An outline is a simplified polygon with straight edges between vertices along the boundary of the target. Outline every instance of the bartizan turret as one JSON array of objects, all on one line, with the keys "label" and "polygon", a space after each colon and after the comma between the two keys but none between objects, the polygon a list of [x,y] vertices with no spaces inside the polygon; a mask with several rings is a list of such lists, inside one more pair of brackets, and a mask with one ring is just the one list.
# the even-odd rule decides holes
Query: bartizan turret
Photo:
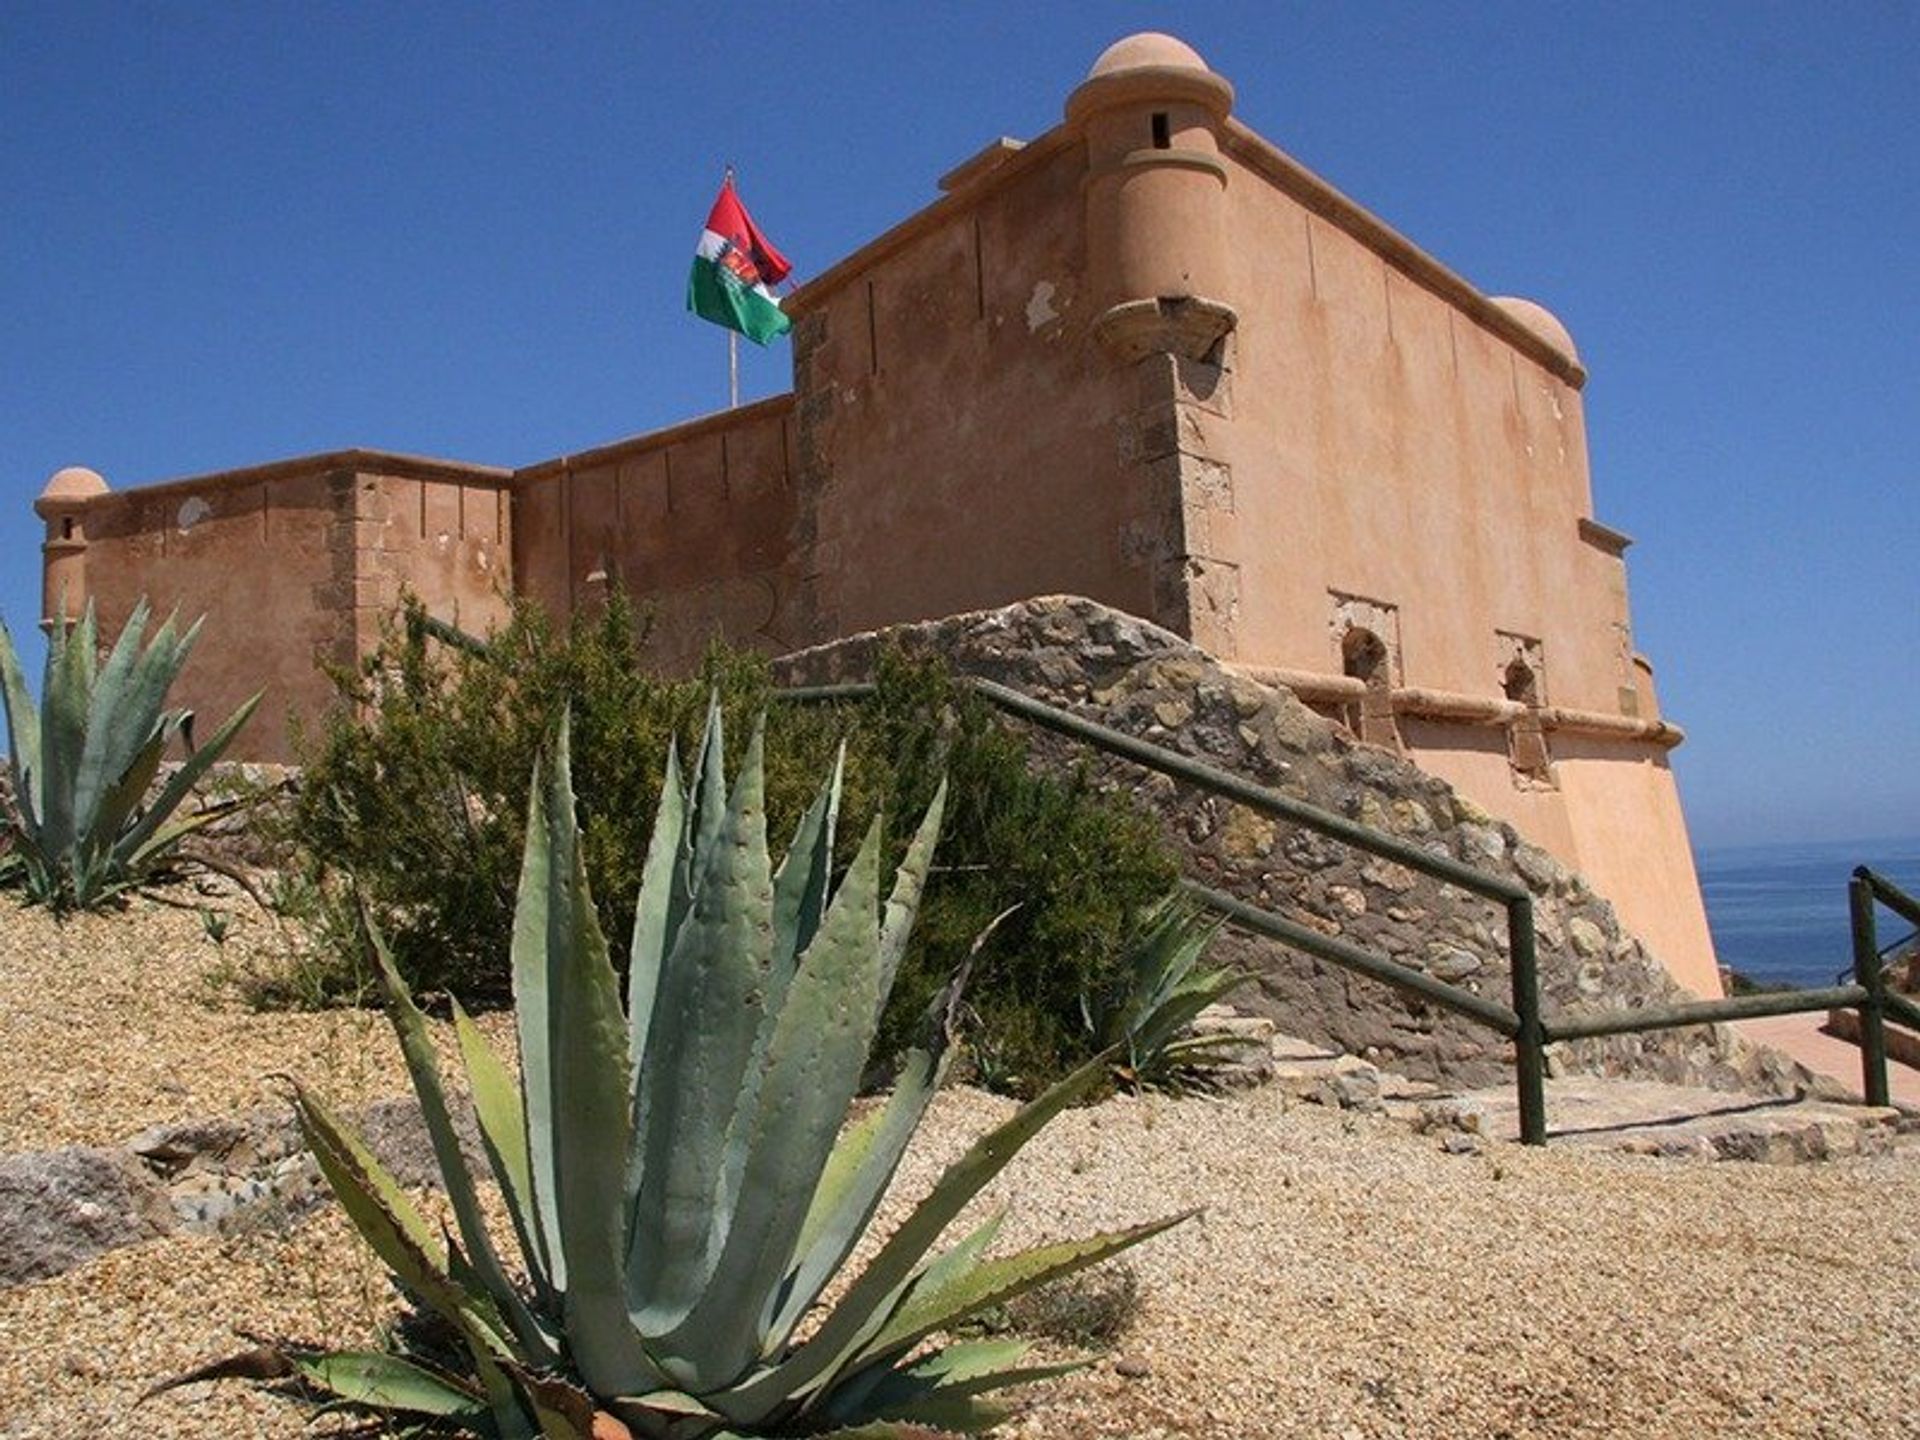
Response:
[{"label": "bartizan turret", "polygon": [[1066,104],[1066,121],[1085,135],[1088,169],[1085,191],[1088,277],[1098,308],[1095,330],[1103,344],[1124,360],[1158,352],[1209,359],[1238,320],[1226,299],[1227,235],[1225,208],[1226,166],[1221,157],[1220,130],[1231,110],[1234,90],[1190,46],[1172,36],[1149,32],[1129,36],[1104,51]]},{"label": "bartizan turret", "polygon": [[89,502],[110,490],[103,477],[91,469],[75,466],[61,469],[51,477],[34,505],[35,512],[44,520],[42,629],[50,629],[57,618],[75,619],[84,612],[88,601],[86,513]]}]

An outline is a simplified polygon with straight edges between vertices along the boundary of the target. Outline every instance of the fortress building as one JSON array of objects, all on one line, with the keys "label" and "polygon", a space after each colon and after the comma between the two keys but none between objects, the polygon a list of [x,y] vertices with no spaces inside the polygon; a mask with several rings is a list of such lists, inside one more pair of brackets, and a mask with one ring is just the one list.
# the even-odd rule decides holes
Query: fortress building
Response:
[{"label": "fortress building", "polygon": [[1711,995],[1719,984],[1668,754],[1682,737],[1660,714],[1649,665],[1632,645],[1621,534],[1594,517],[1581,403],[1585,373],[1568,331],[1538,303],[1484,295],[1233,117],[1233,87],[1178,39],[1142,33],[1111,46],[1067,99],[1062,123],[1032,141],[996,140],[940,180],[941,198],[804,285],[786,304],[795,321],[791,394],[514,470],[353,449],[114,493],[92,471],[62,470],[43,493],[46,604],[95,602],[113,624],[142,592],[210,620],[185,682],[192,704],[218,714],[264,683],[269,696],[246,741],[258,758],[280,758],[287,715],[327,703],[316,657],[348,662],[366,651],[405,586],[443,618],[483,630],[512,589],[566,616],[616,580],[654,607],[663,662],[684,665],[715,632],[774,651],[1048,593],[1077,593],[1160,623],[1257,678],[1284,684],[1368,742],[1400,751],[1583,873],[1686,986]]}]

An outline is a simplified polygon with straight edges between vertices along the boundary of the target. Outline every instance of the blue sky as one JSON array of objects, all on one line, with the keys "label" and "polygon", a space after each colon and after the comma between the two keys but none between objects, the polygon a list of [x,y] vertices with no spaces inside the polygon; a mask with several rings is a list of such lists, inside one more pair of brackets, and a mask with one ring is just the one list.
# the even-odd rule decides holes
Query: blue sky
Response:
[{"label": "blue sky", "polygon": [[[807,275],[933,198],[935,178],[995,135],[1040,133],[1104,45],[1137,28],[1178,32],[1236,84],[1240,117],[1487,291],[1538,297],[1569,325],[1591,373],[1586,399],[1599,518],[1639,539],[1629,558],[1638,643],[1654,658],[1664,706],[1692,735],[1675,759],[1698,844],[1920,832],[1920,31],[1915,5],[833,5],[735,9],[622,5],[10,4],[0,8],[0,611],[18,634],[36,616],[39,528],[28,506],[49,473],[72,462],[99,468],[116,487],[354,444],[515,465],[673,422],[725,402],[724,339],[681,310],[685,266],[724,162],[734,161],[754,214]],[[787,388],[785,351],[746,357],[749,397]]]}]

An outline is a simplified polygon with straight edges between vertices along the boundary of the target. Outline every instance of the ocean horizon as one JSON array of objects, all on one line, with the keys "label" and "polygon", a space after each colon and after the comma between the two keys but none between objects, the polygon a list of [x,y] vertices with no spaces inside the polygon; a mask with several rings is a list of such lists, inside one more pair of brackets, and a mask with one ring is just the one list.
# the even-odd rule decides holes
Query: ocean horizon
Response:
[{"label": "ocean horizon", "polygon": [[[1920,896],[1920,835],[1893,838],[1702,847],[1696,851],[1696,863],[1719,963],[1759,982],[1800,986],[1824,986],[1852,973],[1851,938],[1847,885],[1854,867],[1865,864],[1908,893]],[[1912,933],[1912,927],[1883,907],[1877,907],[1878,941],[1882,949]]]}]

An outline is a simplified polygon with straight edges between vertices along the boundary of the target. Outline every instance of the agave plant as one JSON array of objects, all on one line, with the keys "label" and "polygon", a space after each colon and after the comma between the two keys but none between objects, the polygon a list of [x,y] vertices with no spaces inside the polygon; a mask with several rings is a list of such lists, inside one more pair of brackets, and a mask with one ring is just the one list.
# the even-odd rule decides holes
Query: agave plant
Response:
[{"label": "agave plant", "polygon": [[941,1340],[968,1316],[1146,1239],[1184,1216],[989,1259],[998,1215],[936,1252],[948,1225],[1051,1117],[1098,1081],[1105,1061],[1091,1063],[975,1143],[826,1307],[820,1303],[867,1228],[945,1069],[959,979],[931,1012],[926,1040],[909,1053],[890,1100],[847,1123],[880,1013],[907,942],[939,827],[945,789],[928,808],[883,905],[877,820],[836,888],[830,882],[841,770],[836,763],[776,872],[767,857],[760,733],[728,794],[717,707],[687,788],[672,750],[641,882],[624,1003],[588,888],[575,816],[565,724],[536,767],[511,951],[521,1063],[519,1083],[457,1006],[455,1033],[487,1160],[506,1205],[516,1257],[497,1248],[453,1125],[445,1082],[421,1015],[369,922],[374,960],[421,1104],[458,1229],[442,1243],[366,1147],[311,1090],[295,1087],[296,1116],[325,1176],[362,1235],[407,1290],[457,1337],[466,1360],[459,1374],[411,1353],[282,1351],[282,1363],[347,1403],[497,1437],[726,1437],[836,1433],[865,1439],[982,1430],[1004,1413],[982,1396],[1068,1367],[1028,1364],[1021,1340]]},{"label": "agave plant", "polygon": [[23,879],[30,899],[62,908],[88,908],[139,882],[181,840],[216,817],[211,812],[175,819],[175,812],[255,709],[260,695],[250,698],[151,795],[166,750],[176,734],[191,735],[192,711],[164,706],[199,631],[199,622],[180,634],[171,616],[142,648],[150,612],[144,598],[137,604],[103,664],[91,603],[79,623],[57,620],[49,634],[41,706],[36,708],[10,635],[0,623],[0,692],[9,732],[11,796],[6,819],[12,842],[3,869]]},{"label": "agave plant", "polygon": [[1098,1043],[1125,1057],[1114,1066],[1120,1082],[1131,1087],[1173,1090],[1212,1089],[1214,1072],[1237,1057],[1247,1042],[1234,1035],[1193,1034],[1192,1025],[1202,1012],[1247,978],[1239,970],[1202,967],[1200,960],[1221,927],[1180,899],[1177,893],[1162,901],[1147,915],[1129,947],[1125,971],[1129,977],[1129,990],[1096,1020],[1089,1012],[1088,1025]]}]

